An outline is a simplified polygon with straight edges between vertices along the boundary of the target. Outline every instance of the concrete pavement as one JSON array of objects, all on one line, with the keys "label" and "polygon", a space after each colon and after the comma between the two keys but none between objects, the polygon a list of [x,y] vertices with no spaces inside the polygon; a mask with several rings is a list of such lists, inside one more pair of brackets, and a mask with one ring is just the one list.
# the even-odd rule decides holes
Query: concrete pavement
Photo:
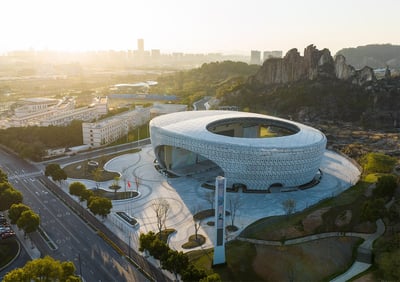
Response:
[{"label": "concrete pavement", "polygon": [[[168,178],[154,170],[154,155],[151,145],[143,147],[139,153],[122,155],[111,160],[104,166],[107,170],[121,172],[121,189],[136,190],[135,178],[139,178],[138,198],[113,202],[112,213],[108,216],[104,223],[122,239],[137,247],[139,234],[157,230],[155,214],[151,207],[152,201],[159,198],[167,200],[170,205],[166,227],[178,230],[170,237],[170,245],[173,249],[186,251],[180,246],[187,241],[189,235],[194,234],[194,224],[191,216],[197,211],[210,208],[211,204],[207,199],[212,190],[205,189],[200,185],[206,181],[214,181],[214,177],[206,174],[195,177]],[[240,229],[236,232],[228,235],[228,239],[232,239],[249,224],[261,218],[276,215],[281,215],[285,213],[282,202],[288,199],[294,199],[296,203],[296,210],[301,210],[326,198],[334,196],[342,192],[358,181],[360,173],[356,167],[347,159],[331,151],[326,151],[321,167],[323,178],[318,185],[310,189],[286,193],[269,193],[265,194],[245,193],[228,193],[227,199],[239,197],[241,204],[237,212],[234,224]],[[213,246],[214,228],[207,225],[205,219],[198,233],[206,237],[206,243],[205,248]],[[131,227],[114,213],[117,211],[124,211],[137,219],[139,224],[135,227]],[[95,181],[80,180],[88,189],[96,186]],[[69,178],[62,187],[67,191],[70,183],[78,180]],[[100,183],[101,188],[107,190],[113,181]],[[213,217],[208,220],[213,222]],[[227,223],[231,219],[227,217]]]},{"label": "concrete pavement", "polygon": [[[189,236],[195,233],[192,215],[198,211],[211,208],[209,197],[214,191],[201,187],[201,184],[207,181],[215,182],[215,176],[209,173],[191,177],[169,178],[157,172],[154,167],[154,155],[151,145],[143,147],[139,153],[121,155],[111,160],[104,166],[106,170],[121,172],[121,190],[138,190],[139,194],[137,198],[118,201],[113,201],[112,213],[102,222],[122,240],[137,250],[139,246],[139,234],[151,231],[157,232],[157,220],[151,205],[154,200],[161,198],[167,200],[170,206],[166,223],[166,228],[173,228],[178,231],[170,236],[169,244],[171,248],[180,251],[188,251],[181,247],[187,241]],[[285,193],[267,193],[263,194],[249,193],[227,193],[227,202],[231,199],[240,198],[240,207],[237,211],[234,223],[240,230],[227,235],[227,240],[234,239],[246,226],[259,219],[270,216],[286,214],[282,204],[286,199],[293,199],[296,203],[296,211],[302,210],[327,198],[338,195],[358,181],[361,172],[346,158],[331,151],[326,151],[321,166],[323,176],[320,183],[313,188]],[[212,248],[215,234],[214,227],[207,225],[207,221],[214,221],[213,217],[203,221],[198,233],[206,237],[206,243],[196,249]],[[132,216],[138,221],[138,226],[132,227],[116,215],[116,211],[123,211]],[[75,181],[80,181],[88,188],[96,187],[96,182],[87,180],[67,179],[61,187],[68,193],[69,184]],[[102,189],[108,190],[113,181],[99,183]],[[137,188],[135,179],[139,179],[139,184]],[[230,225],[230,216],[225,219]]]}]

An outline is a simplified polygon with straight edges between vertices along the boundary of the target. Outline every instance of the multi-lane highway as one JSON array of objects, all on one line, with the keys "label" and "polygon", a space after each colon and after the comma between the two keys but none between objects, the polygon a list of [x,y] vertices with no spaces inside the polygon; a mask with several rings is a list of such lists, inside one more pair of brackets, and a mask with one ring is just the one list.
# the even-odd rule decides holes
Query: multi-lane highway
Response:
[{"label": "multi-lane highway", "polygon": [[40,215],[41,221],[41,228],[45,231],[55,244],[56,250],[52,249],[44,241],[38,233],[32,236],[33,241],[43,256],[49,255],[61,261],[69,260],[74,262],[77,269],[77,274],[81,274],[85,281],[145,281],[149,279],[140,272],[127,261],[125,257],[119,254],[97,234],[95,230],[91,228],[53,193],[48,188],[49,181],[43,176],[41,170],[35,166],[23,160],[12,154],[0,149],[0,169],[8,174],[10,183],[23,194],[25,204],[29,205],[34,211]]}]

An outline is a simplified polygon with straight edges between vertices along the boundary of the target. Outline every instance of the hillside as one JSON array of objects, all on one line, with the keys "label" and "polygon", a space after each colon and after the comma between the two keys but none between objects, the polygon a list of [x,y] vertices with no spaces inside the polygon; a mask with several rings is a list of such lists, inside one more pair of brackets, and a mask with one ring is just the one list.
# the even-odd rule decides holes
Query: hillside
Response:
[{"label": "hillside", "polygon": [[371,45],[359,46],[355,48],[345,48],[338,51],[336,55],[340,54],[346,57],[348,63],[357,68],[361,68],[366,65],[375,68],[386,68],[387,65],[391,68],[400,69],[400,45],[382,44],[373,44]]},{"label": "hillside", "polygon": [[205,63],[201,67],[186,71],[182,71],[167,75],[162,75],[157,78],[158,85],[151,88],[151,93],[164,93],[176,95],[181,98],[181,102],[189,105],[205,96],[214,96],[223,92],[229,91],[236,86],[244,83],[250,75],[254,75],[258,71],[260,67],[256,65],[251,65],[241,62],[224,61],[222,62]]},{"label": "hillside", "polygon": [[358,70],[347,64],[344,56],[336,56],[334,60],[327,49],[321,51],[310,45],[305,49],[303,57],[294,49],[290,50],[282,59],[267,60],[255,75],[250,77],[246,82],[236,87],[231,91],[219,95],[222,105],[236,105],[243,109],[255,112],[261,112],[302,121],[316,122],[325,120],[353,122],[369,128],[380,127],[391,128],[398,127],[400,123],[400,78],[391,77],[388,73],[385,79],[377,80],[371,68],[367,67]]}]

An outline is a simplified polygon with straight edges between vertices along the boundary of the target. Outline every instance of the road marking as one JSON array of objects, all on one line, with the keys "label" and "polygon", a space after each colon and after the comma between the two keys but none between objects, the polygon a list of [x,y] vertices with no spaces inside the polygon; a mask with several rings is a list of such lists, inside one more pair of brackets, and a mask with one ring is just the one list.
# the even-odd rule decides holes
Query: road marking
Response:
[{"label": "road marking", "polygon": [[[58,223],[72,238],[78,242],[78,244],[81,244],[81,242],[65,227],[59,219],[57,219],[58,216],[61,217],[63,216],[61,214],[57,214],[57,217],[54,217],[54,218]],[[24,184],[24,188],[29,192],[37,199],[38,203],[38,204],[43,206],[43,208],[47,209],[47,208],[44,204],[39,198],[36,194],[36,190],[35,193],[27,187]],[[54,216],[54,214],[50,212],[49,213],[50,216]],[[55,222],[54,220],[51,221]],[[56,200],[55,198],[54,200]]]}]

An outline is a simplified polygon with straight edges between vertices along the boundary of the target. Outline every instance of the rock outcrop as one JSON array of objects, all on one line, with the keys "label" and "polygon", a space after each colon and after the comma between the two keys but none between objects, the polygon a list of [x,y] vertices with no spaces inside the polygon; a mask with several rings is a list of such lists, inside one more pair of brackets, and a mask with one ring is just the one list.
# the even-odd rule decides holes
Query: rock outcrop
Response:
[{"label": "rock outcrop", "polygon": [[342,80],[349,80],[355,84],[361,85],[368,81],[372,81],[376,80],[373,70],[369,67],[365,67],[360,70],[356,70],[351,66],[346,64],[345,56],[339,54],[334,60],[328,49],[319,50],[313,45],[309,45],[304,51],[304,56],[301,56],[297,49],[292,49],[288,51],[284,58],[273,58],[266,60],[260,70],[254,76],[250,78],[250,83],[254,82],[264,85],[287,83],[306,79],[313,80],[323,77],[335,77]]}]

